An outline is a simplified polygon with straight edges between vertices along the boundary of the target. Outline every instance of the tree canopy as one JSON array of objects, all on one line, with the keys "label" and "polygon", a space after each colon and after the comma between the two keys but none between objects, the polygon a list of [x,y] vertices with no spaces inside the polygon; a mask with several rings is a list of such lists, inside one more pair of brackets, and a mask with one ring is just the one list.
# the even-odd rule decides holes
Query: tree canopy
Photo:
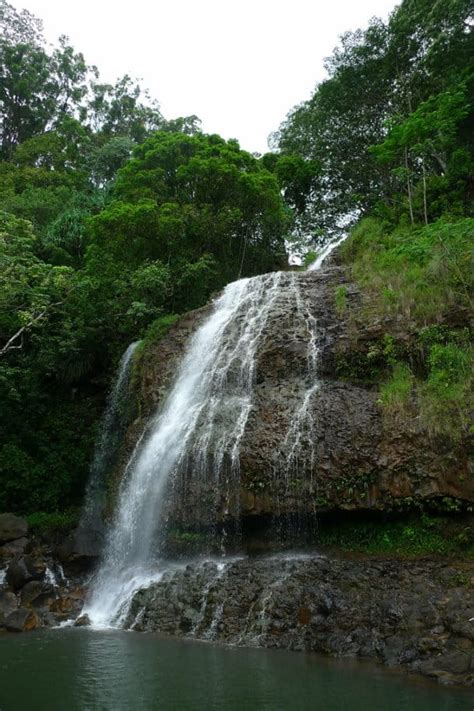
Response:
[{"label": "tree canopy", "polygon": [[311,98],[293,109],[273,137],[273,145],[284,154],[297,154],[308,163],[313,162],[319,166],[319,178],[308,192],[307,224],[314,230],[332,231],[370,213],[377,206],[380,213],[396,221],[404,214],[413,223],[419,220],[430,222],[438,218],[449,206],[452,214],[461,215],[472,208],[472,193],[474,114],[474,24],[471,0],[405,0],[394,11],[387,23],[374,18],[367,29],[344,34],[340,44],[326,63],[328,78],[317,86]]},{"label": "tree canopy", "polygon": [[22,511],[53,510],[78,503],[86,480],[96,424],[114,366],[127,344],[144,336],[155,322],[172,322],[171,316],[202,305],[230,280],[276,268],[284,262],[284,239],[289,221],[277,178],[260,160],[240,149],[237,142],[202,134],[196,115],[165,120],[157,103],[128,74],[112,84],[102,83],[98,71],[62,36],[55,48],[45,44],[40,20],[0,0],[0,388],[1,410],[0,474],[5,484],[0,491],[0,508]]}]

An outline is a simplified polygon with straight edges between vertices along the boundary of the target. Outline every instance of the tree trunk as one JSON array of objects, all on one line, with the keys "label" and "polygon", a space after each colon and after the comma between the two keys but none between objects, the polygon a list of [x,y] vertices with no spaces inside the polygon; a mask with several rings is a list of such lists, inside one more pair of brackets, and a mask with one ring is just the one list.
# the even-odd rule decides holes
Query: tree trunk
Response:
[{"label": "tree trunk", "polygon": [[408,196],[409,208],[411,223],[413,226],[414,222],[413,206],[412,199],[412,192],[410,176],[408,158],[408,150],[405,146],[405,165],[407,177],[407,190]]},{"label": "tree trunk", "polygon": [[423,197],[424,217],[425,225],[428,225],[428,216],[427,203],[426,180],[426,173],[424,160],[422,160],[423,182]]}]

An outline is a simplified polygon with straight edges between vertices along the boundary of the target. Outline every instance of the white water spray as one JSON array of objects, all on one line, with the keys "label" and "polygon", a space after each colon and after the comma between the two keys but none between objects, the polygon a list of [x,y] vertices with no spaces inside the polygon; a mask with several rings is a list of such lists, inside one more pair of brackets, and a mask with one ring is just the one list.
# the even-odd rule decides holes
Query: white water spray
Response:
[{"label": "white water spray", "polygon": [[347,234],[343,234],[340,238],[328,243],[325,246],[314,262],[312,262],[308,268],[308,271],[315,271],[320,269],[323,263],[336,248],[344,242],[347,237]]}]

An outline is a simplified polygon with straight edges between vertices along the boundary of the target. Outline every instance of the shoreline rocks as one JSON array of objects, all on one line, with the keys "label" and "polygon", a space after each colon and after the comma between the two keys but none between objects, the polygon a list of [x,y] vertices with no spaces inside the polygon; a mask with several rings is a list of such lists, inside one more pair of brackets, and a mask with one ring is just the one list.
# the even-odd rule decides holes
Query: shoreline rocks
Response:
[{"label": "shoreline rocks", "polygon": [[161,581],[137,592],[132,600],[125,623],[126,628],[238,645],[270,647],[324,653],[330,656],[369,659],[437,679],[442,683],[474,685],[474,563],[455,564],[436,560],[401,561],[381,559],[351,559],[310,555],[297,557],[279,556],[236,560],[226,563],[193,563],[165,575]]},{"label": "shoreline rocks", "polygon": [[[0,631],[17,632],[24,632],[43,627],[53,626],[79,614],[82,608],[85,592],[80,579],[66,579],[59,563],[53,553],[51,547],[33,537],[27,539],[28,530],[27,521],[11,514],[0,514],[0,556]],[[19,534],[20,538],[11,538]]]}]

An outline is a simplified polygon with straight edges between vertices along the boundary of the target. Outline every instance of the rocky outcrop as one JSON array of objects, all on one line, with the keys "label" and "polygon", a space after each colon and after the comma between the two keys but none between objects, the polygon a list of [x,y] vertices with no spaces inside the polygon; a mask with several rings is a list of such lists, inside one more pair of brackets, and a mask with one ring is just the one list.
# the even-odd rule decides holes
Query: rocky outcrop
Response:
[{"label": "rocky outcrop", "polygon": [[7,616],[4,622],[5,629],[10,632],[25,632],[35,630],[39,625],[39,621],[35,612],[26,608],[19,608]]},{"label": "rocky outcrop", "polygon": [[212,640],[238,645],[269,647],[322,652],[333,656],[366,658],[433,677],[444,683],[474,684],[474,563],[457,565],[437,561],[353,560],[322,556],[276,557],[234,560],[225,564],[212,562],[191,564],[169,571],[161,581],[135,594],[128,613],[126,627],[140,631],[157,631],[175,636]]},{"label": "rocky outcrop", "polygon": [[16,593],[18,591],[31,581],[38,581],[44,579],[46,569],[46,565],[44,561],[30,556],[15,557],[10,563],[6,572],[6,580]]},{"label": "rocky outcrop", "polygon": [[13,535],[22,537],[8,540],[0,549],[0,631],[20,632],[33,630],[38,627],[55,625],[77,615],[82,608],[85,591],[80,584],[80,580],[66,579],[60,565],[54,557],[51,547],[40,540],[31,537],[27,539],[23,536],[28,532],[26,521],[10,514],[0,514],[0,521],[6,522],[2,535],[9,538]]},{"label": "rocky outcrop", "polygon": [[[283,273],[279,294],[260,336],[256,365],[253,404],[240,446],[240,515],[244,517],[261,516],[312,515],[317,511],[389,511],[422,506],[470,506],[474,501],[474,464],[469,456],[466,442],[456,444],[431,438],[422,430],[416,411],[395,423],[384,417],[379,402],[378,386],[369,372],[380,362],[380,345],[385,333],[396,334],[400,341],[409,343],[413,335],[410,325],[397,320],[370,318],[356,286],[348,281],[343,269],[333,263],[321,272]],[[140,416],[129,428],[124,444],[118,476],[122,473],[133,448],[166,394],[190,336],[208,313],[207,308],[186,315],[156,344],[143,354],[137,386]],[[211,476],[207,482],[199,480],[199,491],[191,480],[171,504],[170,519],[188,529],[214,523],[206,520],[205,508],[195,504],[215,496],[215,481]],[[342,286],[351,317],[337,313],[335,294]],[[221,521],[233,515],[223,492],[220,507]],[[316,370],[309,368],[309,359],[316,358]]]},{"label": "rocky outcrop", "polygon": [[9,542],[26,537],[28,532],[28,525],[25,519],[23,519],[11,513],[2,513],[0,516],[0,545]]}]

